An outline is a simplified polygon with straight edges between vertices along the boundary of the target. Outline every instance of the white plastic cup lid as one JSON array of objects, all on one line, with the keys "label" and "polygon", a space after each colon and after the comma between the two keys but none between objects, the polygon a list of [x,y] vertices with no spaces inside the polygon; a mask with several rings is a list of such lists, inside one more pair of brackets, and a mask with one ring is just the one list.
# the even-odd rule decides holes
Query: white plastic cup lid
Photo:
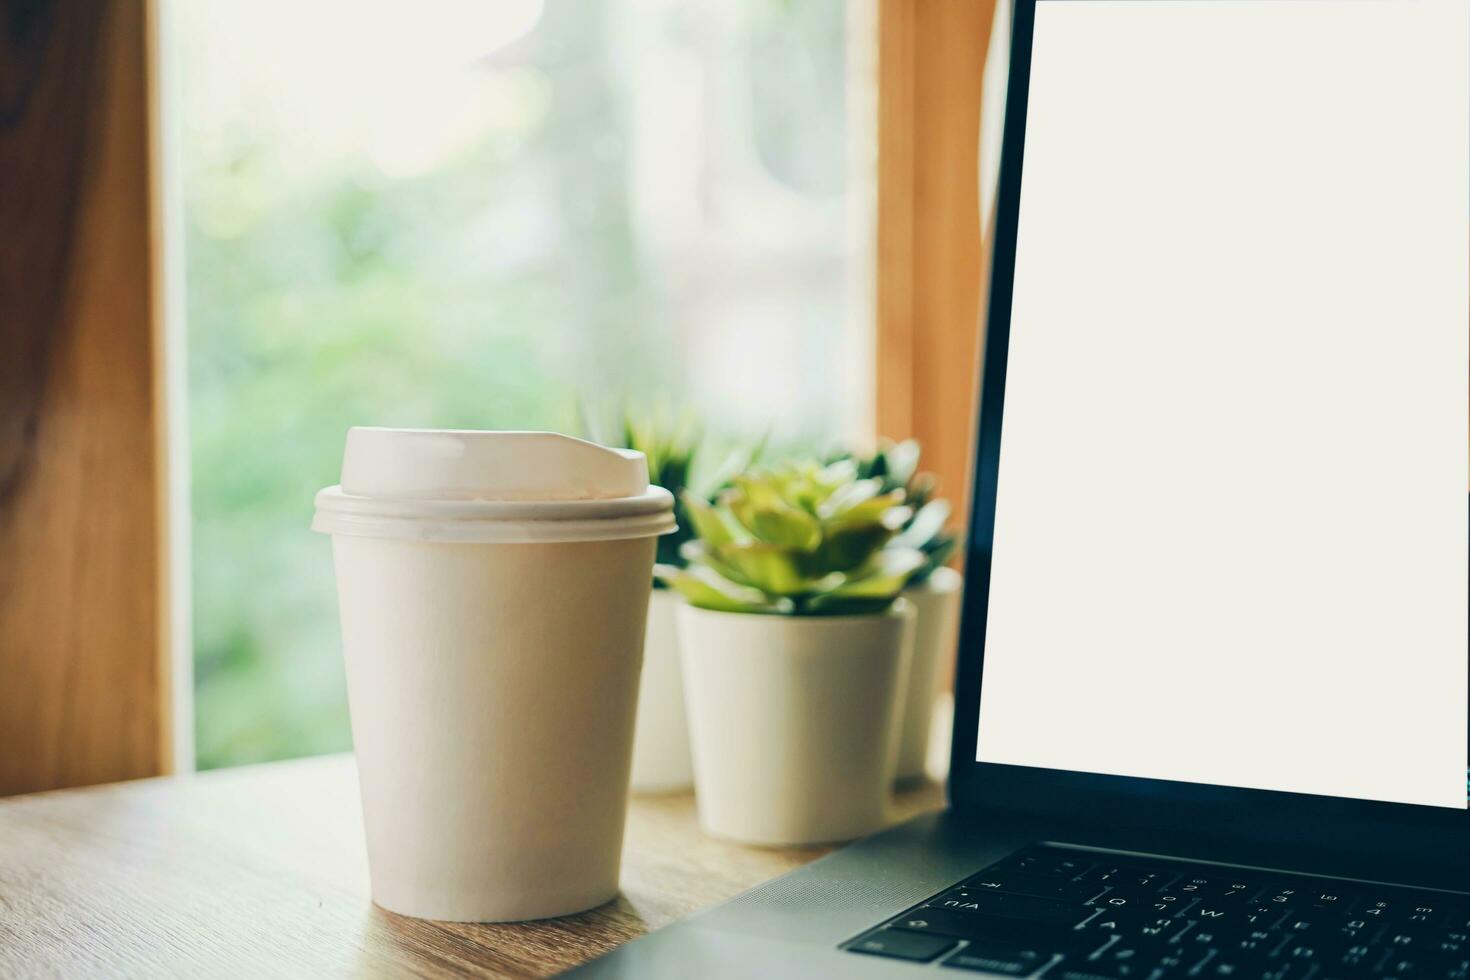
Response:
[{"label": "white plastic cup lid", "polygon": [[532,542],[610,540],[662,535],[674,531],[673,498],[665,489],[649,486],[645,456],[633,450],[613,449],[557,433],[543,432],[405,429],[354,427],[348,433],[340,484],[318,492],[313,529],[324,533],[456,542]]}]

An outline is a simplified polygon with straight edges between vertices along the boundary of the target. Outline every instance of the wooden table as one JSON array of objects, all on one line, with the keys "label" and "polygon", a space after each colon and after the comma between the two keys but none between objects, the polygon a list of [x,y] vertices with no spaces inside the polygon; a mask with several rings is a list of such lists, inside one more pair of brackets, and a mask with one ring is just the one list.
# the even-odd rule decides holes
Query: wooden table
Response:
[{"label": "wooden table", "polygon": [[[690,795],[633,798],[626,835],[621,897],[582,915],[519,925],[452,924],[412,919],[384,911],[370,902],[355,766],[348,755],[0,799],[0,978],[105,976],[546,976],[813,860],[831,848],[772,849],[740,846],[701,835]],[[901,794],[895,801],[895,819],[938,807],[942,790],[932,783]]]}]

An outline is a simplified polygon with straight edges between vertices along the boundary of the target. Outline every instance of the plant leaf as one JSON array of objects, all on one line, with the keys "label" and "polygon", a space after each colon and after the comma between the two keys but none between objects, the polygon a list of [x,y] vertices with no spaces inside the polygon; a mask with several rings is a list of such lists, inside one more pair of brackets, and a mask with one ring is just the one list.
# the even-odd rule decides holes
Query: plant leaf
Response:
[{"label": "plant leaf", "polygon": [[951,507],[947,500],[937,499],[928,502],[917,511],[908,525],[890,544],[894,547],[923,548],[943,530],[951,514]]},{"label": "plant leaf", "polygon": [[927,551],[930,561],[938,564],[944,564],[952,557],[961,542],[961,535],[950,532],[946,532],[935,537],[931,542],[931,546]]},{"label": "plant leaf", "polygon": [[782,611],[757,590],[741,587],[722,578],[710,569],[697,566],[682,570],[662,565],[655,568],[656,577],[681,594],[693,605],[700,608],[731,612],[777,612]]},{"label": "plant leaf", "polygon": [[719,509],[711,506],[690,493],[685,492],[680,498],[691,527],[696,537],[710,547],[715,548],[738,541],[735,530]]},{"label": "plant leaf", "polygon": [[907,439],[884,449],[887,461],[889,485],[906,486],[916,473],[921,453],[920,443],[913,439]]},{"label": "plant leaf", "polygon": [[817,515],[825,520],[839,517],[852,509],[877,497],[882,488],[882,480],[878,478],[855,480],[839,487],[817,507]]},{"label": "plant leaf", "polygon": [[919,473],[912,478],[907,485],[907,502],[916,507],[921,507],[933,497],[937,488],[937,479],[930,473]]},{"label": "plant leaf", "polygon": [[703,492],[702,496],[711,497],[730,486],[734,477],[746,470],[752,461],[748,453],[736,448],[727,453],[721,461],[701,477],[700,488]]},{"label": "plant leaf", "polygon": [[754,486],[752,481],[743,481],[739,492],[730,496],[726,504],[737,520],[759,540],[767,543],[805,551],[817,547],[821,540],[821,528],[816,518],[802,509],[790,506],[767,485]]},{"label": "plant leaf", "polygon": [[857,478],[858,464],[854,459],[849,457],[837,460],[819,469],[815,477],[818,481],[832,490]]},{"label": "plant leaf", "polygon": [[718,553],[707,548],[701,542],[695,541],[687,544],[683,550],[683,556],[689,564],[706,566],[725,579],[744,587],[758,587],[758,583],[751,580],[742,569],[725,561]]},{"label": "plant leaf", "polygon": [[710,565],[717,568],[728,567],[731,574],[726,576],[748,584],[771,596],[788,596],[799,595],[813,590],[817,581],[807,575],[797,552],[765,542],[755,541],[731,544],[712,550],[708,557]]},{"label": "plant leaf", "polygon": [[888,548],[878,553],[873,562],[850,575],[844,583],[831,591],[830,595],[837,597],[858,598],[894,598],[904,589],[912,575],[926,564],[925,554],[917,550],[906,548]]},{"label": "plant leaf", "polygon": [[946,532],[933,539],[925,549],[927,564],[926,575],[934,569],[947,564],[957,549],[961,541],[960,535]]},{"label": "plant leaf", "polygon": [[849,507],[831,518],[831,523],[839,527],[844,526],[871,524],[886,526],[896,530],[908,513],[900,509],[904,499],[904,490],[893,490],[888,493],[871,497]]},{"label": "plant leaf", "polygon": [[834,571],[847,572],[864,564],[871,559],[873,553],[888,543],[893,534],[892,530],[878,523],[846,524],[829,528],[828,533],[820,548],[811,557],[806,566],[809,575],[814,577],[823,571]]}]

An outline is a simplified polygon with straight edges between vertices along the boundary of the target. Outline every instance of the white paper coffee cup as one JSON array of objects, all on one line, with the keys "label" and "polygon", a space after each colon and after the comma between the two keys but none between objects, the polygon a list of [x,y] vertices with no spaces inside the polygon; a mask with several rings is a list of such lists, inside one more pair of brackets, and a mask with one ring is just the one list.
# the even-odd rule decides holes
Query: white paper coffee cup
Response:
[{"label": "white paper coffee cup", "polygon": [[385,909],[419,917],[459,921],[509,921],[569,914],[604,903],[617,892],[635,709],[655,538],[674,529],[671,495],[648,484],[644,457],[550,433],[350,429],[340,485],[319,492],[313,529],[332,534],[354,738],[362,793],[373,897]]}]

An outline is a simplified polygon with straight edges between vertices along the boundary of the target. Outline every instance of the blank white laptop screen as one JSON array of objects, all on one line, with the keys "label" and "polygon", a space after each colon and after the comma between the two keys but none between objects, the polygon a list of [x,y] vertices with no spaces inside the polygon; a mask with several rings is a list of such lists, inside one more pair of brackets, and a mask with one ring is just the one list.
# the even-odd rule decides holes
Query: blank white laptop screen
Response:
[{"label": "blank white laptop screen", "polygon": [[1038,0],[1029,90],[977,758],[987,762],[1465,809],[1467,760],[1467,505],[1470,465],[1470,3],[1462,0]]}]

